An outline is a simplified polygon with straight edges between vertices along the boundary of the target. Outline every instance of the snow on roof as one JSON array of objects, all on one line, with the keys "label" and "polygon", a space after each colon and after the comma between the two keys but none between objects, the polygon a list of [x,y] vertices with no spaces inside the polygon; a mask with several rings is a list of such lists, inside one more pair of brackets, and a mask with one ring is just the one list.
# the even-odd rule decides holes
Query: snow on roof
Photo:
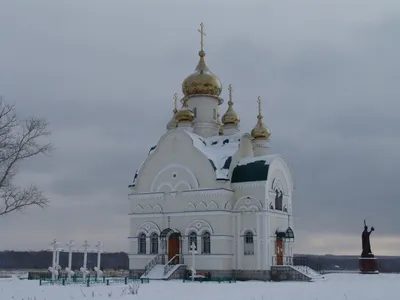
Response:
[{"label": "snow on roof", "polygon": [[[139,170],[140,170],[143,165],[145,161],[145,159],[141,164],[139,168],[136,171],[134,176],[133,181],[131,185],[128,186],[130,187],[134,187],[136,183],[136,178],[137,180]],[[153,153],[156,148],[156,145],[151,147],[148,153],[148,157],[149,156]]]},{"label": "snow on roof", "polygon": [[228,136],[216,136],[208,138],[204,138],[196,134],[191,132],[186,133],[191,137],[193,141],[193,145],[207,157],[212,165],[215,171],[217,179],[229,180],[228,173],[233,156],[239,147],[240,139],[242,135],[240,133]]},{"label": "snow on roof", "polygon": [[246,165],[252,163],[259,161],[265,161],[265,165],[269,165],[275,157],[277,155],[268,155],[264,156],[252,157],[247,157],[243,158],[239,161],[238,166]]},{"label": "snow on roof", "polygon": [[[237,150],[239,146],[240,140],[242,134],[239,133],[234,135],[228,136],[217,136],[208,138],[204,138],[196,134],[191,132],[185,131],[191,138],[194,146],[206,156],[209,160],[215,171],[217,179],[229,180],[228,174],[233,155]],[[137,170],[136,170],[132,184],[128,186],[130,187],[135,186],[139,171],[143,165],[145,161],[145,159]],[[156,148],[154,145],[149,151],[148,156],[152,154]]]}]

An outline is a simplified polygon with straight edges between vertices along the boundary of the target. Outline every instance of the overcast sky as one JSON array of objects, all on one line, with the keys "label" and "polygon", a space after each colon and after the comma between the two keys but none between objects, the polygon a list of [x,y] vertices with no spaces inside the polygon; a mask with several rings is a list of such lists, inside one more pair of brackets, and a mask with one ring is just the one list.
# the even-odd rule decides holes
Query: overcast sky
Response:
[{"label": "overcast sky", "polygon": [[165,130],[165,126],[171,117],[174,92],[181,92],[181,83],[194,69],[198,60],[200,22],[204,22],[206,31],[205,46],[207,65],[224,83],[223,97],[227,98],[227,85],[233,84],[235,107],[241,118],[241,129],[248,132],[256,122],[257,96],[262,96],[265,122],[271,130],[271,151],[283,154],[292,165],[296,184],[293,201],[297,253],[359,254],[362,250],[360,238],[364,218],[377,229],[370,238],[375,255],[400,255],[400,133],[400,0],[333,0],[241,1],[237,0],[201,1],[108,1],[0,0],[0,93],[8,103],[15,103],[21,117],[32,115],[45,117],[50,123],[55,151],[51,157],[39,157],[20,166],[18,180],[22,185],[36,183],[51,199],[51,206],[44,210],[35,208],[0,218],[0,249],[46,249],[54,237],[64,243],[73,238],[79,246],[86,238],[92,245],[101,239],[108,251],[128,250],[128,188],[136,169]]}]

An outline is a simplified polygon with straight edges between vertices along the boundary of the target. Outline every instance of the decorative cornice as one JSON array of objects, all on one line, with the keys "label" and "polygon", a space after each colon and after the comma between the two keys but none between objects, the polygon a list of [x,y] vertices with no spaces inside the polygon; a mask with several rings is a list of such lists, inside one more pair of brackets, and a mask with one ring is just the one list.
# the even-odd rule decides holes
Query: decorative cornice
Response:
[{"label": "decorative cornice", "polygon": [[131,200],[162,200],[164,197],[164,193],[162,192],[158,192],[154,193],[145,193],[129,194],[128,196],[130,201]]},{"label": "decorative cornice", "polygon": [[161,200],[167,195],[172,196],[170,197],[175,197],[179,194],[185,196],[201,196],[205,197],[220,196],[222,195],[227,196],[231,196],[234,192],[231,190],[224,188],[220,188],[216,189],[202,189],[182,191],[178,192],[178,191],[163,193],[165,192],[141,193],[129,194],[129,200]]},{"label": "decorative cornice", "polygon": [[240,188],[247,188],[262,187],[266,186],[267,181],[255,181],[251,182],[248,182],[232,183],[232,187],[235,189]]},{"label": "decorative cornice", "polygon": [[206,210],[202,211],[187,211],[165,212],[143,213],[130,213],[128,214],[132,217],[139,218],[137,217],[144,218],[161,218],[167,216],[186,216],[184,217],[191,216],[210,216],[215,215],[224,216],[228,216],[235,213],[230,211],[222,210],[215,210],[209,211]]},{"label": "decorative cornice", "polygon": [[210,196],[219,196],[223,195],[228,196],[232,195],[234,192],[231,190],[223,188],[218,188],[220,189],[204,189],[194,190],[182,191],[181,194],[185,196],[198,195],[207,197]]}]

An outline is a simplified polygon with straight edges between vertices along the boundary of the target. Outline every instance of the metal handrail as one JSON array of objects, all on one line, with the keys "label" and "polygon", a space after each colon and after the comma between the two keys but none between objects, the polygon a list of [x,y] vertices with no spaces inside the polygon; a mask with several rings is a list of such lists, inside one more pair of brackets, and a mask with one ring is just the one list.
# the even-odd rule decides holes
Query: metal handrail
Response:
[{"label": "metal handrail", "polygon": [[[290,266],[294,265],[293,260],[293,256],[281,256],[282,258],[282,264],[280,265],[292,265]],[[278,265],[278,258],[275,254],[275,256],[272,256],[272,265]]]},{"label": "metal handrail", "polygon": [[158,263],[162,261],[162,254],[158,254],[151,260],[150,260],[148,264],[146,264],[144,273],[142,274],[145,276],[149,273],[152,268]]},{"label": "metal handrail", "polygon": [[164,269],[164,275],[165,275],[170,271],[173,266],[171,263],[172,262],[176,259],[175,258],[180,256],[180,254],[177,254],[175,255],[165,264]]}]

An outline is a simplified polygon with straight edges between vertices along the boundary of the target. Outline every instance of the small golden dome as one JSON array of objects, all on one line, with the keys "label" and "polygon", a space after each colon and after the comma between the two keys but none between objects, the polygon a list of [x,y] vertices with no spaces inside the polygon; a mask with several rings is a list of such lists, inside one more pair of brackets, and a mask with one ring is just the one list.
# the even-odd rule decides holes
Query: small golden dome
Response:
[{"label": "small golden dome", "polygon": [[240,123],[240,119],[235,111],[233,107],[232,94],[232,87],[230,83],[228,90],[229,90],[229,95],[228,108],[226,112],[223,116],[222,119],[222,123],[225,125],[231,124],[233,125],[237,125]]},{"label": "small golden dome", "polygon": [[258,108],[259,112],[257,118],[258,119],[257,123],[251,132],[251,136],[255,139],[262,139],[269,140],[271,133],[269,129],[265,126],[263,122],[263,118],[261,110],[261,99],[262,98],[258,97]]},{"label": "small golden dome", "polygon": [[181,109],[175,114],[175,119],[177,123],[182,122],[191,122],[193,121],[195,116],[194,115],[193,111],[187,106],[187,97],[184,97],[182,102],[183,102]]},{"label": "small golden dome", "polygon": [[211,72],[208,68],[204,60],[205,52],[201,50],[199,53],[200,59],[194,73],[190,75],[183,81],[182,86],[182,90],[185,96],[200,95],[208,95],[219,96],[222,91],[222,86],[221,82],[218,77]]}]

